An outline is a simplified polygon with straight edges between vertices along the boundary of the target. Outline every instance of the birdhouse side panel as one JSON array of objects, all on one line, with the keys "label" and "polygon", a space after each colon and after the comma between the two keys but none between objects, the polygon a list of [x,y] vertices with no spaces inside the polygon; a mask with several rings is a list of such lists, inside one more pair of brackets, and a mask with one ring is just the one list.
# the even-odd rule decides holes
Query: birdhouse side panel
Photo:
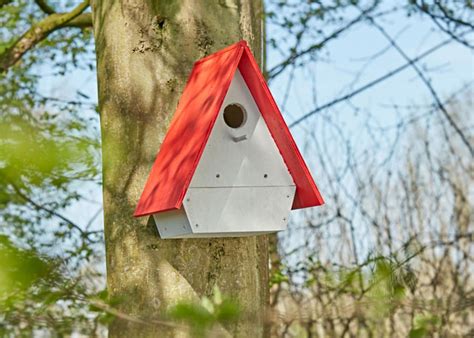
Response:
[{"label": "birdhouse side panel", "polygon": [[152,214],[159,233],[161,238],[180,238],[192,234],[192,229],[189,222],[186,214],[183,208],[180,209]]}]

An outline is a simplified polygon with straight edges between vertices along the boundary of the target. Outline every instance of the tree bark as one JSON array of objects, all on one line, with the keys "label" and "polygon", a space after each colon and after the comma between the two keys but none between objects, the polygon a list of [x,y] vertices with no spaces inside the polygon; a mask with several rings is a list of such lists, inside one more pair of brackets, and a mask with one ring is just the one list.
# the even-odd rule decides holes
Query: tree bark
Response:
[{"label": "tree bark", "polygon": [[122,1],[102,0],[92,4],[97,60],[103,155],[103,188],[108,292],[112,299],[118,300],[117,310],[130,316],[145,320],[149,325],[118,318],[109,326],[110,337],[175,336],[180,329],[154,324],[173,305],[182,300],[195,300],[211,295],[214,286],[218,286],[223,293],[237,300],[246,315],[236,323],[228,325],[224,328],[231,336],[246,337],[258,337],[263,335],[264,313],[268,298],[268,246],[266,236],[214,239],[161,240],[152,219],[147,217],[135,219],[132,214],[178,102],[194,61],[242,39],[247,39],[258,61],[262,56],[263,6],[261,1],[245,0],[198,1],[188,0],[169,0],[165,1],[137,0]]}]

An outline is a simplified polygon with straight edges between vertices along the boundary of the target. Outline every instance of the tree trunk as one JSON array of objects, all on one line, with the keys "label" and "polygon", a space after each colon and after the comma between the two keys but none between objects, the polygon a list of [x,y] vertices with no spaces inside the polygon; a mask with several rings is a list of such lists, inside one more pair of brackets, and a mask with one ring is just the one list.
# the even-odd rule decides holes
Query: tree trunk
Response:
[{"label": "tree trunk", "polygon": [[211,295],[214,286],[218,286],[223,294],[236,299],[246,315],[238,322],[225,328],[230,335],[241,337],[258,337],[263,335],[263,316],[268,297],[268,245],[266,236],[216,239],[161,240],[152,219],[147,217],[135,219],[132,214],[177,104],[194,61],[242,39],[247,39],[258,61],[262,56],[263,6],[261,1],[246,0],[234,1],[230,0],[214,1],[170,0],[165,1],[139,0],[118,1],[102,0],[92,4],[96,45],[103,154],[103,186],[108,290],[112,299],[118,300],[118,311],[139,320],[116,319],[109,327],[110,336],[138,337],[149,336],[175,336],[177,329],[155,324],[170,307],[182,300],[195,300]]}]

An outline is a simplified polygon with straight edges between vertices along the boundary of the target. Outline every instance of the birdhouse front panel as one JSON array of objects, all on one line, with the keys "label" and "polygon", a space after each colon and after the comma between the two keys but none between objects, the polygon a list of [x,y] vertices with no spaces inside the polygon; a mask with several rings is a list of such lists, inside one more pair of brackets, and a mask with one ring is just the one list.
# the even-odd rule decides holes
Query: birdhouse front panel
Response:
[{"label": "birdhouse front panel", "polygon": [[191,226],[194,237],[229,237],[255,235],[285,230],[287,225],[296,186],[283,186],[281,187],[242,187],[212,188],[193,188],[189,189],[185,199],[183,205]]},{"label": "birdhouse front panel", "polygon": [[[208,187],[247,187],[270,186],[295,186],[292,177],[248,88],[239,71],[237,70],[219,112],[213,128],[190,184],[189,188]],[[238,122],[238,124],[230,125],[228,118]]]},{"label": "birdhouse front panel", "polygon": [[285,123],[246,43],[242,41],[196,62],[185,89],[170,127],[155,161],[149,178],[136,209],[135,216],[153,215],[161,238],[215,237],[252,235],[285,230],[291,209],[320,205],[324,202]]},{"label": "birdhouse front panel", "polygon": [[286,165],[240,72],[237,70],[232,81],[183,202],[183,206],[189,220],[194,234],[220,236],[250,235],[283,230],[286,226],[294,197],[295,185]]}]

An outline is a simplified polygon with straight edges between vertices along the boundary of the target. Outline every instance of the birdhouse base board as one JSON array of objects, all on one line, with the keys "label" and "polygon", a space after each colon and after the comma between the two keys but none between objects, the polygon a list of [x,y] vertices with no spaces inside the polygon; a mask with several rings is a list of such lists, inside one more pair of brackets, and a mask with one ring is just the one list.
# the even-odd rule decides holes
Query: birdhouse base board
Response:
[{"label": "birdhouse base board", "polygon": [[281,231],[286,229],[282,229],[282,230],[275,231],[259,232],[246,232],[224,233],[194,233],[186,235],[179,235],[172,237],[164,237],[160,235],[162,239],[180,239],[203,238],[222,238],[241,237],[245,237],[261,235],[273,233]]},{"label": "birdhouse base board", "polygon": [[281,231],[286,229],[289,215],[295,192],[295,185],[291,186],[247,187],[190,188],[180,209],[153,214],[154,219],[161,238],[195,238],[218,237],[236,237],[256,235]]}]

